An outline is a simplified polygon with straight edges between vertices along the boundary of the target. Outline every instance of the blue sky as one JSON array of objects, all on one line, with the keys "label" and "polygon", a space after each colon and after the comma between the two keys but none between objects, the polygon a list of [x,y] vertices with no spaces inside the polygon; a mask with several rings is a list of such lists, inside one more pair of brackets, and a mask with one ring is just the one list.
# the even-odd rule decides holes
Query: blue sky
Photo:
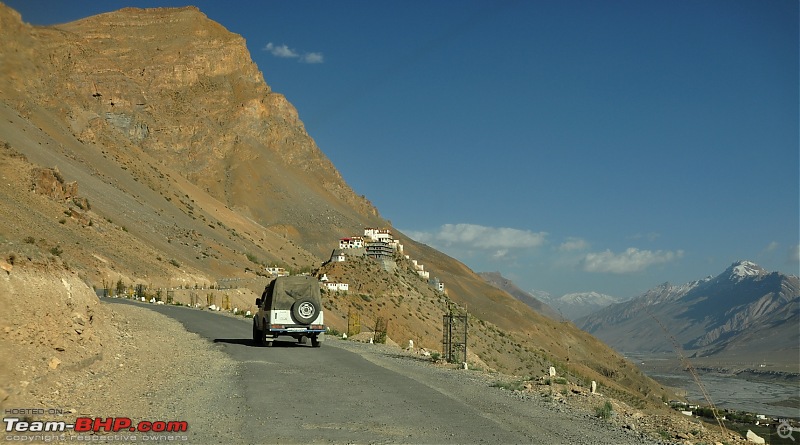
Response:
[{"label": "blue sky", "polygon": [[[768,269],[798,274],[800,183],[798,89],[798,2],[794,0],[640,1],[400,1],[194,2],[207,16],[244,37],[268,84],[295,105],[309,133],[358,194],[366,195],[396,228],[463,261],[475,271],[499,271],[526,290],[543,290],[556,295],[593,290],[620,297],[632,297],[667,280],[676,284],[720,273],[737,259],[750,259]],[[6,1],[34,25],[60,23],[126,6],[178,6],[181,2],[76,2]]]}]

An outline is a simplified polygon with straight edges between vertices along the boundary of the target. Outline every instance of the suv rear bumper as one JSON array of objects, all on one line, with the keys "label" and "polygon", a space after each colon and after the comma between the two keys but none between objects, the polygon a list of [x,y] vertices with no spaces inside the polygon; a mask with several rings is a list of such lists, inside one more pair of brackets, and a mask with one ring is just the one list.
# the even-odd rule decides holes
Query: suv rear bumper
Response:
[{"label": "suv rear bumper", "polygon": [[267,331],[274,334],[314,334],[325,333],[326,329],[324,325],[313,325],[310,327],[303,326],[281,325],[269,325]]}]

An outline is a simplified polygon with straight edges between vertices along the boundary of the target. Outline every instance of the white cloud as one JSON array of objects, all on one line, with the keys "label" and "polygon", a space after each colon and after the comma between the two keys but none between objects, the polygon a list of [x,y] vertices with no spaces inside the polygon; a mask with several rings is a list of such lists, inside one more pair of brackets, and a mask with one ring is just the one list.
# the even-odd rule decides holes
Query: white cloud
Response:
[{"label": "white cloud", "polygon": [[502,260],[507,258],[509,253],[508,249],[501,249],[499,250],[498,250],[492,254],[492,259],[497,260]]},{"label": "white cloud", "polygon": [[323,63],[324,59],[322,53],[317,52],[308,53],[304,54],[301,58],[301,62],[312,64]]},{"label": "white cloud", "polygon": [[779,248],[779,243],[772,241],[765,247],[764,252],[772,252]]},{"label": "white cloud", "polygon": [[310,52],[301,54],[284,44],[280,45],[277,45],[271,42],[268,42],[263,49],[276,57],[283,58],[293,58],[298,59],[299,62],[311,64],[316,64],[323,63],[324,59],[323,54],[319,52]]},{"label": "white cloud", "polygon": [[497,249],[532,248],[540,246],[545,241],[546,233],[542,232],[536,233],[530,231],[510,228],[500,228],[469,224],[444,224],[435,235],[436,239],[448,245],[459,245],[481,249],[492,250]]},{"label": "white cloud", "polygon": [[586,254],[583,263],[585,271],[592,272],[623,274],[641,271],[653,265],[665,263],[681,258],[684,255],[682,249],[676,252],[668,251],[655,251],[641,250],[634,248],[629,248],[625,251],[617,254],[607,250],[603,252]]},{"label": "white cloud", "polygon": [[274,56],[284,58],[294,58],[299,57],[299,54],[294,51],[284,44],[282,45],[276,45],[270,42],[264,47],[264,50],[270,52]]},{"label": "white cloud", "polygon": [[500,260],[509,258],[513,250],[531,249],[541,246],[545,241],[548,233],[500,227],[490,227],[472,224],[444,224],[436,232],[415,232],[411,231],[405,232],[413,239],[440,248],[460,250],[488,252],[494,260]]},{"label": "white cloud", "polygon": [[563,252],[577,251],[586,249],[589,247],[589,243],[585,240],[580,238],[573,237],[569,237],[566,241],[561,244],[558,249]]}]

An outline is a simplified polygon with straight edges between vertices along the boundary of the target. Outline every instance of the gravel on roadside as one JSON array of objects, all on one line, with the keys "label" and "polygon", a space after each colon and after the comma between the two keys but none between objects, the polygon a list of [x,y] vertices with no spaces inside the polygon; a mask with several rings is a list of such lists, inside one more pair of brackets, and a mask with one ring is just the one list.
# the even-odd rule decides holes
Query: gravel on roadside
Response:
[{"label": "gravel on roadside", "polygon": [[[184,421],[189,425],[186,432],[145,433],[141,432],[97,432],[21,433],[16,436],[26,436],[25,443],[53,443],[53,435],[64,436],[66,442],[138,443],[158,435],[161,441],[188,443],[247,443],[238,413],[241,395],[236,392],[236,363],[196,334],[187,332],[179,322],[145,308],[128,305],[108,305],[111,322],[103,343],[102,359],[77,369],[61,368],[45,381],[33,383],[31,391],[11,408],[32,408],[45,410],[45,414],[29,416],[27,420],[58,421],[74,422],[78,417],[100,418],[129,417],[135,426],[141,421],[157,422]],[[60,416],[47,414],[50,410],[63,412]]]}]

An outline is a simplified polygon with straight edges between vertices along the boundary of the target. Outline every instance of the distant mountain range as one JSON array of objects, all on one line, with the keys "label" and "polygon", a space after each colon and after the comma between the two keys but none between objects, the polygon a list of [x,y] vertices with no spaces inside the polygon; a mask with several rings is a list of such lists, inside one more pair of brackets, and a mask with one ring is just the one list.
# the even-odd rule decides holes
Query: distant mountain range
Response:
[{"label": "distant mountain range", "polygon": [[545,292],[535,292],[538,297],[565,317],[573,321],[604,308],[612,304],[621,302],[622,300],[616,297],[596,292],[570,293],[559,297],[555,297]]},{"label": "distant mountain range", "polygon": [[615,297],[595,292],[575,293],[567,294],[560,297],[555,297],[544,291],[534,290],[525,292],[509,279],[502,276],[500,272],[483,272],[477,274],[493,286],[505,291],[541,314],[557,320],[575,320],[612,304],[623,301]]},{"label": "distant mountain range", "polygon": [[557,320],[561,320],[562,318],[559,313],[547,304],[543,303],[537,296],[523,290],[510,280],[504,277],[498,272],[482,272],[477,274],[493,286],[506,292],[527,305],[542,315]]},{"label": "distant mountain range", "polygon": [[792,361],[800,358],[800,282],[797,276],[767,271],[751,261],[737,261],[716,277],[709,277],[677,286],[664,283],[627,302],[614,304],[575,321],[577,325],[622,352],[673,352],[671,335],[687,355],[702,357],[720,355],[745,359],[755,355],[759,359],[781,353]]}]

